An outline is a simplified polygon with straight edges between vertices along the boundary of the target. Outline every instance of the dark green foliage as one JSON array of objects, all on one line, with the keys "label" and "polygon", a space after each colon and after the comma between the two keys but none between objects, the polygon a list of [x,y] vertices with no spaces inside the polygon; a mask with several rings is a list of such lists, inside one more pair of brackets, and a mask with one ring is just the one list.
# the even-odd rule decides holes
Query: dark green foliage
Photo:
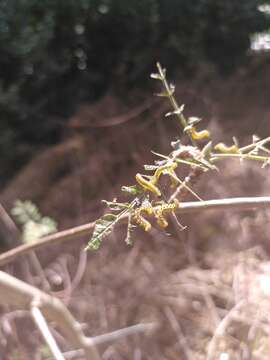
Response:
[{"label": "dark green foliage", "polygon": [[9,162],[19,157],[23,160],[32,153],[38,144],[49,144],[57,142],[65,120],[74,108],[75,104],[81,101],[90,101],[101,95],[110,86],[123,87],[140,84],[145,85],[145,79],[158,59],[172,70],[181,67],[181,71],[193,69],[201,61],[211,61],[223,71],[231,71],[243,60],[249,47],[250,34],[270,27],[266,15],[256,9],[260,0],[219,1],[213,0],[72,0],[0,0],[0,106],[1,122],[0,149],[2,154],[0,175],[8,174],[2,159],[7,157]]}]

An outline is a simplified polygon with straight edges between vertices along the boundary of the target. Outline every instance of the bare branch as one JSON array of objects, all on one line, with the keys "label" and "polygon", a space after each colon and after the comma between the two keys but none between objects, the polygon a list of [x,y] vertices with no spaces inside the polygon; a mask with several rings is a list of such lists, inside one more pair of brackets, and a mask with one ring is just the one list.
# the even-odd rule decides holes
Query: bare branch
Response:
[{"label": "bare branch", "polygon": [[217,327],[215,331],[214,335],[209,343],[208,348],[207,356],[207,360],[213,360],[217,358],[218,344],[222,337],[226,336],[226,331],[227,331],[230,324],[234,319],[234,315],[238,313],[239,310],[243,307],[247,305],[247,302],[244,300],[235,305],[221,321]]},{"label": "bare branch", "polygon": [[131,335],[142,333],[147,333],[147,332],[155,330],[158,326],[158,324],[156,323],[144,323],[146,324],[141,323],[143,324],[138,324],[128,327],[114,331],[110,333],[103,334],[95,337],[92,337],[91,339],[94,345],[104,344],[105,343],[114,341],[122,338]]},{"label": "bare branch", "polygon": [[43,336],[46,340],[51,350],[54,349],[53,353],[56,360],[64,360],[63,355],[56,350],[57,346],[49,331],[45,318],[49,320],[54,321],[75,349],[83,349],[87,360],[101,360],[96,347],[98,345],[105,344],[132,335],[142,333],[144,334],[154,330],[158,327],[158,323],[146,323],[138,324],[94,337],[86,337],[83,332],[81,326],[73,317],[69,311],[65,306],[58,298],[51,296],[28,284],[4,272],[0,271],[0,304],[9,305],[13,306],[17,309],[30,310],[33,317]]},{"label": "bare branch", "polygon": [[55,297],[51,296],[28,284],[4,272],[0,271],[0,291],[1,295],[0,300],[0,304],[8,304],[20,309],[29,309],[31,305],[37,298],[40,304],[39,308],[47,319],[57,322],[57,324],[63,333],[74,347],[83,349],[87,360],[100,360],[100,357],[93,343],[91,338],[86,337],[83,333],[80,325],[74,318],[62,302]]},{"label": "bare branch", "polygon": [[55,359],[56,360],[65,360],[65,359],[60,350],[53,336],[43,315],[38,306],[31,306],[31,313],[35,322],[43,337]]},{"label": "bare branch", "polygon": [[14,248],[0,255],[0,266],[7,264],[13,260],[17,257],[25,254],[32,250],[40,249],[48,245],[53,245],[68,241],[74,239],[75,236],[80,236],[88,234],[93,228],[95,223],[93,222],[62,231],[49,235],[37,240],[37,241],[30,244],[24,244]]},{"label": "bare branch", "polygon": [[[211,210],[230,210],[235,209],[240,210],[244,210],[260,208],[270,208],[270,197],[244,197],[242,198],[233,198],[210,200],[204,201],[186,202],[180,203],[177,212],[178,214],[199,212]],[[86,224],[62,231],[61,231],[38,240],[34,243],[21,245],[0,255],[0,267],[23,255],[32,250],[37,250],[49,245],[52,245],[71,240],[78,236],[89,234],[94,227],[94,222]],[[123,216],[122,220],[127,218],[127,216]]]}]

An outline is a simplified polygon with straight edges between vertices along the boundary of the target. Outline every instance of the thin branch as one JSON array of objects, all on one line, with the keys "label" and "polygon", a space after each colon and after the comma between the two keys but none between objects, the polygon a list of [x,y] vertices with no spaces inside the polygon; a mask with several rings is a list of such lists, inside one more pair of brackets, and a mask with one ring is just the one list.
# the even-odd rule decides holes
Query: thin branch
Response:
[{"label": "thin branch", "polygon": [[71,240],[78,236],[86,235],[94,228],[95,222],[91,222],[83,225],[78,226],[49,235],[39,239],[37,241],[30,244],[24,244],[14,248],[0,255],[0,266],[4,265],[10,262],[19,256],[23,255],[27,253],[32,250],[40,249],[48,245],[52,245],[59,244],[62,242]]},{"label": "thin branch", "polygon": [[4,235],[8,240],[10,246],[14,245],[15,244],[19,244],[20,242],[19,240],[21,236],[20,232],[17,227],[13,220],[9,215],[8,213],[2,205],[0,202],[0,222],[7,231],[6,231]]},{"label": "thin branch", "polygon": [[244,300],[235,305],[221,321],[217,327],[213,336],[208,346],[207,356],[206,360],[214,360],[217,358],[218,344],[221,339],[226,336],[226,330],[227,332],[229,326],[234,319],[234,315],[238,313],[240,309],[247,305],[247,302]]},{"label": "thin branch", "polygon": [[269,160],[269,156],[253,155],[248,153],[246,154],[239,153],[235,154],[234,153],[230,154],[226,154],[222,153],[221,154],[213,153],[211,157],[211,160],[214,161],[222,159],[232,158],[241,159],[252,160],[265,162]]},{"label": "thin branch", "polygon": [[150,331],[151,331],[155,330],[158,326],[158,324],[156,323],[144,323],[146,324],[140,323],[142,324],[138,324],[121,329],[94,337],[90,338],[94,345],[104,344],[105,343],[110,342],[132,335],[142,333],[144,334]]},{"label": "thin branch", "polygon": [[[12,245],[17,244],[17,245],[21,243],[21,233],[18,227],[11,217],[9,215],[5,208],[3,207],[1,203],[0,204],[0,217],[4,222],[8,231],[5,235],[6,236],[10,237],[14,240],[13,241]],[[28,255],[29,259],[29,263],[31,264],[33,268],[40,277],[42,281],[43,287],[44,285],[44,290],[49,291],[50,289],[50,285],[46,277],[42,267],[38,258],[34,251],[30,251]]]},{"label": "thin branch", "polygon": [[52,334],[44,317],[38,306],[31,306],[31,313],[34,320],[44,339],[48,346],[51,351],[52,355],[54,356],[55,360],[65,360],[65,359],[60,350]]},{"label": "thin branch", "polygon": [[186,360],[191,360],[194,358],[192,350],[191,350],[184,334],[182,330],[182,328],[170,307],[166,306],[164,310],[165,313],[176,336],[177,336],[178,342],[180,348],[183,352]]},{"label": "thin branch", "polygon": [[149,99],[151,100],[147,100],[142,104],[138,106],[137,106],[126,113],[124,114],[114,116],[104,120],[100,120],[96,123],[88,122],[90,123],[84,124],[71,124],[70,127],[73,128],[78,129],[76,128],[82,129],[94,127],[98,128],[103,127],[110,127],[122,124],[127,122],[135,118],[136,118],[149,109],[157,102],[155,99]]},{"label": "thin branch", "polygon": [[180,203],[177,212],[180,213],[189,213],[205,211],[210,210],[231,210],[235,209],[240,210],[246,210],[260,208],[270,208],[270,196],[266,196],[264,197],[245,197],[235,198],[219,199],[203,201],[189,202]]},{"label": "thin branch", "polygon": [[47,319],[55,322],[69,341],[74,347],[75,349],[79,348],[83,348],[86,360],[100,360],[100,357],[91,339],[85,336],[81,328],[81,326],[74,318],[69,311],[61,301],[55,297],[51,296],[28,284],[4,272],[0,271],[0,303],[4,305],[8,304],[17,308],[18,309],[29,309],[30,305],[38,298],[40,304],[39,308]]},{"label": "thin branch", "polygon": [[[48,334],[47,324],[45,318],[55,322],[59,328],[75,349],[83,349],[84,351],[86,360],[99,360],[101,359],[96,348],[97,345],[101,345],[121,339],[131,335],[142,333],[143,334],[154,330],[158,327],[157,323],[145,323],[138,324],[94,337],[88,337],[84,335],[80,324],[76,321],[63,303],[57,298],[47,294],[32,286],[4,272],[0,271],[0,304],[13,306],[18,309],[22,309],[26,310],[31,309],[31,313],[34,318],[36,323],[48,343],[50,337]],[[50,339],[50,349],[54,348],[54,355],[57,353],[55,346],[57,346],[54,340]],[[56,360],[63,360],[63,355],[60,359],[58,350],[58,357],[55,356]]]},{"label": "thin branch", "polygon": [[[77,350],[73,350],[65,352],[63,354],[66,360],[67,359],[74,359],[76,358],[83,359],[84,355],[83,357],[83,350],[79,349]],[[52,358],[50,357],[48,358],[45,359],[47,360],[52,360]]]},{"label": "thin branch", "polygon": [[[235,209],[240,210],[244,210],[260,208],[270,208],[270,195],[265,197],[253,197],[233,198],[210,200],[204,201],[186,202],[180,203],[176,212],[180,214],[206,211],[211,210],[231,210]],[[0,255],[0,267],[23,255],[32,250],[37,250],[49,245],[53,245],[71,240],[72,240],[77,236],[88,235],[94,227],[95,222],[92,222],[69,229],[44,237],[33,243],[19,246]],[[127,218],[127,216],[123,216],[122,220]]]}]

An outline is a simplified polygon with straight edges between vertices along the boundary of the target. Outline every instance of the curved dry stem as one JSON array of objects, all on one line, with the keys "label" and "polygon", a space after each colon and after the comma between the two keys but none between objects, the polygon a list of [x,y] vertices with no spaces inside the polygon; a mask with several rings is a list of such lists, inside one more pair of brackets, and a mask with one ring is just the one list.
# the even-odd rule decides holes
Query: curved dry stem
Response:
[{"label": "curved dry stem", "polygon": [[[234,209],[243,210],[261,208],[270,208],[270,196],[268,197],[254,197],[232,198],[212,200],[179,203],[178,209],[176,211],[178,214],[198,212],[212,210],[216,211],[219,210],[230,210]],[[27,253],[32,250],[37,250],[49,245],[52,245],[72,240],[77,236],[87,235],[94,229],[95,222],[85,224],[53,234],[40,239],[36,242],[31,244],[23,244],[0,255],[0,266],[4,266],[19,257]],[[127,219],[127,215],[122,217],[122,221]]]},{"label": "curved dry stem", "polygon": [[100,360],[100,357],[94,345],[91,341],[91,338],[87,338],[84,334],[79,323],[74,318],[64,304],[57,298],[49,295],[30,285],[4,272],[0,271],[0,291],[1,295],[0,300],[0,304],[7,304],[16,307],[16,308],[29,310],[34,302],[38,301],[39,305],[38,308],[46,318],[57,323],[58,326],[66,337],[75,348],[83,348],[87,360]]}]

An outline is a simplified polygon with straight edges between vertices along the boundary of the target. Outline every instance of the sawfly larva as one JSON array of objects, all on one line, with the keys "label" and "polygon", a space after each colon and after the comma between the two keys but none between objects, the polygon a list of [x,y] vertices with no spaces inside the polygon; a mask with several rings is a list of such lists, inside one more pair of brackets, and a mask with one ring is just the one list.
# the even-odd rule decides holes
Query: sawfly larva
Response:
[{"label": "sawfly larva", "polygon": [[164,213],[172,212],[178,207],[179,203],[175,198],[175,200],[174,202],[169,204],[167,203],[162,203],[162,204],[155,207],[154,210],[154,214],[157,221],[157,224],[162,228],[166,228],[168,225],[168,223],[164,215],[166,214]]},{"label": "sawfly larva", "polygon": [[150,203],[146,205],[144,205],[136,209],[135,209],[132,219],[147,232],[151,229],[151,223],[142,216],[141,213],[143,212],[149,215],[150,215],[153,213],[153,209]]},{"label": "sawfly larva", "polygon": [[146,175],[143,175],[138,173],[137,175],[136,173],[136,180],[141,187],[145,190],[151,191],[152,192],[158,196],[161,196],[161,193],[157,186],[155,186],[156,181],[154,180],[153,182],[153,177],[149,177],[149,180],[145,179]]},{"label": "sawfly larva", "polygon": [[223,143],[217,143],[219,144],[215,145],[214,149],[222,153],[227,154],[234,154],[238,153],[238,148],[235,144],[230,146],[228,146]]},{"label": "sawfly larva", "polygon": [[210,136],[210,132],[208,130],[196,131],[195,127],[191,127],[189,131],[190,134],[193,140],[198,140],[202,139],[207,138]]}]

